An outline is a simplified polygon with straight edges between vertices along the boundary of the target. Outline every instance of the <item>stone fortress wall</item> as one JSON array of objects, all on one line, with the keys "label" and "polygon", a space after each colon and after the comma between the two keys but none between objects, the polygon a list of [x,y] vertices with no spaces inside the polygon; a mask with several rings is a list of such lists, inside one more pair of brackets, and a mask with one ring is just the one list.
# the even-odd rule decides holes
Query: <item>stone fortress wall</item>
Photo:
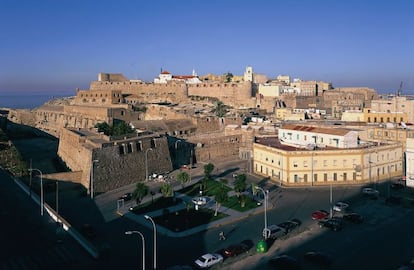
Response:
[{"label": "stone fortress wall", "polygon": [[[151,136],[141,137],[134,137],[120,141],[113,141],[105,136],[80,129],[63,129],[61,135],[58,151],[58,155],[64,158],[65,163],[72,171],[77,173],[81,171],[81,180],[78,182],[89,190],[93,174],[94,193],[101,193],[140,181],[144,181],[146,176],[146,158],[148,163],[148,174],[157,173],[165,173],[172,170],[172,166],[167,139],[165,136],[155,137]],[[97,163],[92,161],[97,159]]]}]

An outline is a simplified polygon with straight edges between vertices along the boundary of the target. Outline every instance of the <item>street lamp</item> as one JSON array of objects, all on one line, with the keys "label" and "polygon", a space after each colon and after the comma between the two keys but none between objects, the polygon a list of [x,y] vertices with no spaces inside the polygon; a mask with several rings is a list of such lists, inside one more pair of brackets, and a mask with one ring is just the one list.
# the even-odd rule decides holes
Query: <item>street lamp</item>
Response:
[{"label": "street lamp", "polygon": [[92,200],[94,197],[94,164],[100,161],[98,160],[92,160],[91,176],[90,189],[90,196]]},{"label": "street lamp", "polygon": [[156,225],[154,221],[150,216],[146,215],[144,215],[145,219],[150,220],[153,226],[153,232],[154,236],[153,237],[154,239],[153,261],[154,259],[153,264],[154,269],[156,269],[157,253],[157,240],[156,236],[157,232],[156,229]]},{"label": "street lamp", "polygon": [[58,186],[58,182],[60,181],[56,180],[56,212],[57,216],[59,216],[58,207],[58,199],[59,201],[58,193],[59,189]]},{"label": "street lamp", "polygon": [[177,146],[178,142],[183,142],[181,140],[177,140],[176,142],[175,140],[175,149],[177,149]]},{"label": "street lamp", "polygon": [[41,214],[42,217],[43,215],[44,198],[43,193],[43,180],[42,173],[39,169],[31,168],[29,170],[32,174],[32,171],[36,171],[40,173],[41,184],[40,197]]},{"label": "street lamp", "polygon": [[266,191],[261,188],[257,186],[255,186],[255,189],[259,190],[263,193],[264,197],[264,211],[265,209],[264,216],[264,221],[265,225],[264,230],[264,235],[263,235],[266,240],[268,236],[268,229],[269,231],[267,224],[267,203],[268,195],[269,191],[267,189]]},{"label": "street lamp", "polygon": [[148,148],[145,153],[145,162],[146,176],[145,180],[148,181],[148,152],[153,150],[152,148]]},{"label": "street lamp", "polygon": [[145,270],[145,241],[144,237],[142,233],[138,231],[126,231],[125,233],[126,235],[139,234],[141,236],[142,242],[142,270]]}]

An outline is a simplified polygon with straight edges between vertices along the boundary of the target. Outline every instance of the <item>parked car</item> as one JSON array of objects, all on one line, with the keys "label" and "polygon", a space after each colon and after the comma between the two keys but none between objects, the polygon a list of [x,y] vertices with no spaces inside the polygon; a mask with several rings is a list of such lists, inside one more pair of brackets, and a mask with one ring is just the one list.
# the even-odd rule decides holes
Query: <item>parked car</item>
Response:
[{"label": "parked car", "polygon": [[318,223],[321,228],[326,227],[324,228],[328,228],[334,231],[340,231],[342,228],[342,222],[340,219],[336,218],[329,218],[331,219],[323,220],[319,221]]},{"label": "parked car", "polygon": [[201,197],[196,197],[192,199],[192,202],[197,205],[203,205],[207,204],[207,203],[209,200],[209,198],[204,196],[199,196]]},{"label": "parked car", "polygon": [[328,268],[330,267],[332,263],[332,259],[330,255],[324,253],[313,251],[311,251],[304,254],[304,260],[310,263],[318,266],[324,268]]},{"label": "parked car", "polygon": [[223,261],[223,256],[219,254],[215,253],[208,253],[199,257],[195,262],[196,265],[201,268],[208,268]]},{"label": "parked car", "polygon": [[363,222],[363,218],[360,214],[354,213],[348,213],[350,214],[346,214],[342,216],[344,220],[350,221],[350,222],[354,223],[359,224]]},{"label": "parked car", "polygon": [[369,188],[363,188],[362,193],[367,196],[374,197],[378,197],[379,195],[379,191],[375,189],[371,188],[367,187]]},{"label": "parked car", "polygon": [[275,269],[292,270],[298,270],[302,269],[302,267],[299,261],[296,259],[290,256],[286,255],[282,255],[278,256],[271,258],[268,262],[271,267]]},{"label": "parked car", "polygon": [[262,234],[265,239],[270,239],[268,238],[275,239],[276,239],[280,237],[286,235],[285,230],[280,227],[276,225],[271,225],[266,228],[263,229],[263,233]]},{"label": "parked car", "polygon": [[119,199],[123,199],[124,201],[128,201],[132,199],[132,193],[126,193],[122,195]]},{"label": "parked car", "polygon": [[229,246],[223,250],[223,255],[226,257],[232,257],[240,255],[240,254],[248,252],[249,248],[250,250],[249,246],[243,243],[239,243],[237,244],[233,244]]},{"label": "parked car", "polygon": [[346,211],[347,207],[348,209],[349,204],[342,202],[338,202],[333,206],[333,210],[338,212],[342,212]]},{"label": "parked car", "polygon": [[313,212],[311,217],[312,217],[313,220],[320,220],[328,218],[329,214],[329,212],[324,210],[318,210],[314,212]]},{"label": "parked car", "polygon": [[283,229],[285,233],[286,234],[287,234],[293,230],[301,225],[301,223],[300,221],[296,219],[292,219],[281,223],[277,225],[279,227]]}]

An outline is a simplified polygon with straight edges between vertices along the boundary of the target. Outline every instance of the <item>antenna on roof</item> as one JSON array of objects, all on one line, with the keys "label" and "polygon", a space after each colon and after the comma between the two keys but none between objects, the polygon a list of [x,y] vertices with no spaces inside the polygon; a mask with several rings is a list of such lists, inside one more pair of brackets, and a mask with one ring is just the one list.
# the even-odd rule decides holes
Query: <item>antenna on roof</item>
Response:
[{"label": "antenna on roof", "polygon": [[397,96],[401,96],[402,92],[402,89],[403,83],[401,80],[400,86],[397,92]]}]

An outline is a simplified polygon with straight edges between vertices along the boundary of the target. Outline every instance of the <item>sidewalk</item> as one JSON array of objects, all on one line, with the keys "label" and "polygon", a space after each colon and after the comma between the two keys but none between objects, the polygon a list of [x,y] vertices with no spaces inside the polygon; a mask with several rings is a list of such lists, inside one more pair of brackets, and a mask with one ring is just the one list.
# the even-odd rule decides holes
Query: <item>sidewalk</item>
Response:
[{"label": "sidewalk", "polygon": [[[207,230],[211,228],[215,228],[236,222],[253,215],[262,214],[265,208],[261,206],[254,209],[243,212],[236,211],[230,208],[224,207],[220,207],[219,212],[229,215],[226,217],[203,225],[179,232],[175,232],[161,226],[157,226],[157,231],[165,236],[174,237],[183,237]],[[159,216],[163,214],[163,209],[161,209],[151,212],[139,215],[129,211],[128,205],[118,209],[118,214],[126,217],[151,229],[153,225],[145,219],[144,214],[153,217]],[[191,202],[192,197],[186,195],[178,192],[176,192],[176,198],[180,198],[185,202]],[[173,212],[185,209],[185,204],[180,204],[168,208],[170,212]],[[202,207],[206,207],[215,210],[215,202],[210,196],[210,201]],[[197,183],[202,177],[193,179],[189,185]],[[269,209],[273,208],[273,204],[268,200]],[[178,185],[174,187],[175,191],[182,188]],[[235,191],[230,191],[228,196],[233,196]],[[146,198],[143,202],[148,202],[152,198]],[[157,194],[159,196],[154,196],[154,199],[163,195]]]}]

